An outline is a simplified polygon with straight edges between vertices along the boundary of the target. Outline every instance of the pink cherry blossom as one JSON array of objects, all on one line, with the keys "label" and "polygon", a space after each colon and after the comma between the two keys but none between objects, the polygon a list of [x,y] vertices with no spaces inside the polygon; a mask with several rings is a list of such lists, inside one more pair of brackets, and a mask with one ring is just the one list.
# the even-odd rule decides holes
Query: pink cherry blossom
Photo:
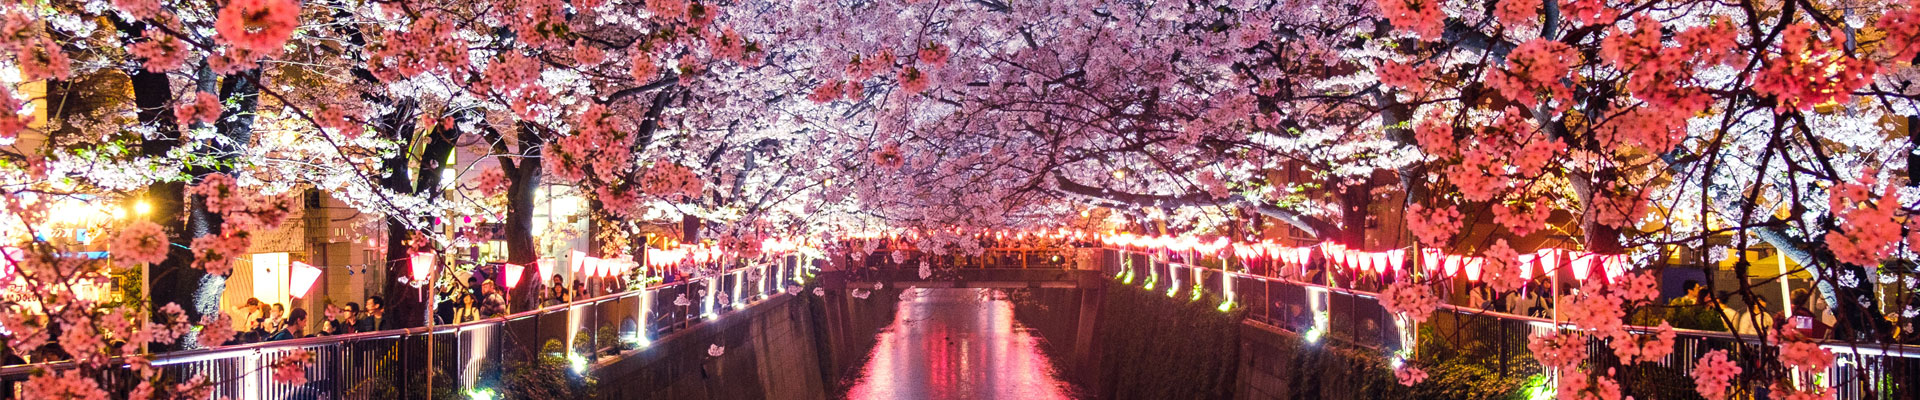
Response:
[{"label": "pink cherry blossom", "polygon": [[1418,367],[1410,365],[1403,365],[1394,369],[1394,374],[1398,382],[1404,386],[1411,386],[1422,382],[1427,379],[1428,374]]},{"label": "pink cherry blossom", "polygon": [[1589,25],[1602,25],[1611,23],[1618,18],[1619,12],[1602,0],[1558,0],[1563,13],[1576,22]]},{"label": "pink cherry blossom", "polygon": [[1430,246],[1443,246],[1449,243],[1451,237],[1460,231],[1462,225],[1460,212],[1452,207],[1436,207],[1431,209],[1419,204],[1413,204],[1407,211],[1406,215],[1408,227],[1421,242]]},{"label": "pink cherry blossom", "polygon": [[211,275],[224,276],[230,272],[234,261],[245,254],[246,250],[250,243],[247,235],[242,234],[229,236],[219,235],[211,235],[199,237],[194,239],[191,246],[195,255],[194,266]]},{"label": "pink cherry blossom", "polygon": [[115,235],[110,248],[113,258],[127,265],[151,264],[161,262],[166,259],[171,244],[162,227],[152,222],[142,220],[130,223]]},{"label": "pink cherry blossom", "polygon": [[1488,284],[1491,289],[1497,292],[1515,292],[1529,282],[1520,270],[1519,254],[1509,245],[1505,239],[1499,239],[1484,252],[1485,262],[1482,280]]},{"label": "pink cherry blossom", "polygon": [[930,66],[932,68],[937,69],[945,66],[949,58],[950,51],[946,45],[941,43],[929,43],[918,51],[917,56],[920,63]]},{"label": "pink cherry blossom", "polygon": [[1692,373],[1697,391],[1701,396],[1710,399],[1725,399],[1732,378],[1740,374],[1742,370],[1739,366],[1728,360],[1726,350],[1713,350],[1699,358],[1695,365]]},{"label": "pink cherry blossom", "polygon": [[31,113],[20,113],[21,107],[20,100],[14,97],[10,90],[5,93],[0,93],[0,140],[15,138],[32,124],[33,120]]},{"label": "pink cherry blossom", "polygon": [[1388,18],[1394,27],[1400,30],[1413,33],[1424,39],[1438,39],[1445,27],[1444,21],[1446,17],[1439,2],[1434,0],[1378,0],[1377,4],[1382,14]]},{"label": "pink cherry blossom", "polygon": [[1409,280],[1401,280],[1393,283],[1379,293],[1379,302],[1387,311],[1398,314],[1403,314],[1417,322],[1425,322],[1438,307],[1440,299],[1427,287]]},{"label": "pink cherry blossom", "polygon": [[1572,66],[1579,61],[1579,54],[1567,44],[1542,38],[1538,38],[1521,43],[1507,56],[1507,68],[1490,70],[1486,77],[1487,85],[1508,98],[1527,106],[1540,104],[1536,96],[1543,95],[1547,98],[1563,102],[1572,100],[1572,90],[1562,82],[1573,73]]},{"label": "pink cherry blossom", "polygon": [[203,316],[201,323],[202,328],[198,335],[198,343],[204,347],[211,347],[221,345],[232,339],[235,335],[231,318],[227,316],[225,312],[221,312],[211,315]]},{"label": "pink cherry blossom", "polygon": [[1565,316],[1568,322],[1580,328],[1595,332],[1596,336],[1609,336],[1622,329],[1625,312],[1621,298],[1597,290],[1600,280],[1594,278],[1583,291],[1585,294],[1562,296],[1556,304],[1562,305],[1561,315]]},{"label": "pink cherry blossom", "polygon": [[1835,362],[1835,357],[1832,352],[1822,347],[1817,343],[1804,340],[1790,340],[1781,344],[1780,351],[1780,358],[1786,365],[1801,368],[1805,370],[1817,372],[1826,371],[1832,367]]},{"label": "pink cherry blossom", "polygon": [[1658,279],[1653,272],[1645,272],[1629,274],[1624,277],[1624,281],[1618,288],[1623,299],[1628,301],[1645,303],[1653,301],[1659,297]]},{"label": "pink cherry blossom", "polygon": [[188,50],[182,42],[171,36],[149,28],[144,35],[148,40],[136,43],[129,47],[129,52],[138,58],[143,59],[143,67],[150,72],[169,72],[177,70],[184,65],[189,54]]},{"label": "pink cherry blossom", "polygon": [[267,55],[277,54],[299,24],[299,3],[293,0],[233,0],[221,8],[215,28],[221,41],[243,50],[258,54]]},{"label": "pink cherry blossom", "polygon": [[1544,366],[1554,368],[1570,369],[1576,367],[1587,358],[1586,348],[1587,336],[1581,333],[1573,332],[1547,331],[1529,337],[1528,347],[1534,358]]},{"label": "pink cherry blossom", "polygon": [[188,101],[178,104],[175,109],[175,116],[177,121],[183,124],[189,124],[210,123],[218,120],[223,112],[223,108],[217,96],[206,92],[194,92],[194,96]]},{"label": "pink cherry blossom", "polygon": [[1840,261],[1862,266],[1876,266],[1892,255],[1896,245],[1902,238],[1901,233],[1902,227],[1896,220],[1899,214],[1897,194],[1890,191],[1875,198],[1870,187],[1876,182],[1870,170],[1862,176],[1858,183],[1846,182],[1836,185],[1829,193],[1829,208],[1837,218],[1846,223],[1839,231],[1826,234],[1824,241]]},{"label": "pink cherry blossom", "polygon": [[1535,26],[1539,23],[1541,3],[1540,1],[1519,0],[1500,0],[1496,8],[1495,17],[1500,23],[1509,27],[1524,28]]},{"label": "pink cherry blossom", "polygon": [[474,190],[485,196],[495,196],[504,193],[508,187],[509,183],[504,171],[501,168],[495,167],[483,169],[480,174],[474,178]]},{"label": "pink cherry blossom", "polygon": [[20,398],[51,399],[91,400],[105,400],[109,398],[109,394],[102,389],[99,383],[83,375],[80,369],[67,369],[59,372],[42,371],[29,377],[21,387]]},{"label": "pink cherry blossom", "polygon": [[15,48],[15,65],[18,69],[22,78],[29,81],[51,79],[69,79],[72,75],[71,60],[65,51],[58,51],[61,45],[49,38],[40,38],[33,43]]},{"label": "pink cherry blossom", "polygon": [[1653,335],[1635,335],[1626,330],[1619,330],[1610,335],[1609,345],[1622,363],[1658,362],[1672,353],[1674,344],[1677,334],[1664,320]]},{"label": "pink cherry blossom", "polygon": [[930,86],[931,77],[926,73],[915,67],[907,67],[902,69],[899,74],[898,79],[902,89],[908,94],[918,94],[925,91]]},{"label": "pink cherry blossom", "polygon": [[1491,207],[1495,222],[1500,224],[1516,235],[1524,236],[1536,231],[1546,228],[1553,210],[1545,201],[1545,199],[1541,199],[1522,210],[1518,209],[1522,207],[1510,206],[1506,203],[1496,203]]},{"label": "pink cherry blossom", "polygon": [[274,382],[290,385],[301,385],[307,382],[306,368],[315,361],[315,352],[308,350],[294,350],[276,359],[270,363],[271,375]]},{"label": "pink cherry blossom", "polygon": [[1818,105],[1847,100],[1852,92],[1871,82],[1876,72],[1876,64],[1848,55],[1846,51],[1846,33],[1836,31],[1828,35],[1830,39],[1824,41],[1818,38],[1814,27],[1804,24],[1795,24],[1787,27],[1781,35],[1779,56],[1770,58],[1765,63],[1765,68],[1754,78],[1753,87],[1759,94],[1773,96],[1777,102],[1775,112],[1792,110],[1807,111]]},{"label": "pink cherry blossom", "polygon": [[904,159],[898,146],[890,143],[883,146],[875,151],[871,156],[873,164],[881,168],[892,169],[897,169],[901,167]]},{"label": "pink cherry blossom", "polygon": [[809,94],[808,99],[816,103],[824,103],[839,99],[843,95],[842,90],[843,82],[838,80],[827,80],[815,88],[813,92]]},{"label": "pink cherry blossom", "polygon": [[1920,8],[1910,7],[1890,9],[1877,21],[1876,26],[1886,33],[1886,44],[1883,50],[1890,54],[1890,60],[1913,60],[1916,55],[1920,55]]}]

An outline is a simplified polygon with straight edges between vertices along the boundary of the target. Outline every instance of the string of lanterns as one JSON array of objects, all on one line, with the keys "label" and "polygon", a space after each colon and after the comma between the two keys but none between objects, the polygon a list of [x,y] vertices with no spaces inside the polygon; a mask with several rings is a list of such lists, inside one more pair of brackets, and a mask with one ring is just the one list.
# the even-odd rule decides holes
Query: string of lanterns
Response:
[{"label": "string of lanterns", "polygon": [[[1389,276],[1416,272],[1407,270],[1408,248],[1379,251],[1364,251],[1329,242],[1305,246],[1288,246],[1267,241],[1255,242],[1233,242],[1223,236],[1210,241],[1193,236],[1152,236],[1121,233],[1101,236],[1100,241],[1107,246],[1139,251],[1163,251],[1172,254],[1192,253],[1197,256],[1235,257],[1246,263],[1264,260],[1276,261],[1284,266],[1303,270],[1310,266],[1316,254],[1329,264],[1337,267]],[[1516,266],[1521,278],[1532,280],[1537,270],[1551,276],[1565,265],[1577,281],[1585,282],[1597,268],[1608,282],[1616,281],[1633,268],[1627,254],[1604,254],[1556,248],[1545,248],[1532,253],[1521,254],[1509,263]],[[1477,282],[1483,278],[1489,260],[1485,257],[1448,254],[1437,248],[1418,248],[1417,253],[1423,272],[1430,276],[1461,277]]]}]

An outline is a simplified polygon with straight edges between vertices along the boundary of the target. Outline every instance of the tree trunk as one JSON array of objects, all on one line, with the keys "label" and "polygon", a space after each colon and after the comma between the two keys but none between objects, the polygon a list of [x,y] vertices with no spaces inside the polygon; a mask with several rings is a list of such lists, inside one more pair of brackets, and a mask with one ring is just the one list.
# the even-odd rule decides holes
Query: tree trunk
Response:
[{"label": "tree trunk", "polygon": [[[411,277],[410,254],[418,244],[410,242],[414,232],[409,226],[419,226],[424,233],[431,234],[436,225],[432,223],[434,217],[424,217],[416,224],[407,224],[397,209],[388,219],[388,241],[386,255],[387,276],[396,278],[387,280],[385,289],[388,311],[396,328],[424,327],[431,319],[431,300],[427,295],[432,283],[402,283],[397,277]],[[418,168],[411,174],[407,172],[412,160],[407,151],[401,151],[383,161],[382,170],[386,175],[382,182],[384,189],[397,193],[423,195],[429,199],[437,198],[441,191],[441,172],[448,156],[453,149],[453,140],[459,133],[450,128],[432,129],[423,139],[427,141],[418,159]],[[414,103],[409,100],[401,102],[396,111],[383,117],[381,129],[391,138],[405,142],[413,137]],[[436,256],[437,265],[444,265],[453,254],[441,253]]]},{"label": "tree trunk", "polygon": [[509,294],[519,311],[539,307],[539,285],[534,284],[544,278],[535,266],[540,256],[532,231],[533,216],[535,209],[537,188],[541,185],[542,163],[539,152],[541,137],[532,127],[518,126],[520,155],[518,160],[502,160],[501,165],[509,181],[507,196],[508,207],[504,230],[508,254],[507,262],[528,267],[520,282]]}]

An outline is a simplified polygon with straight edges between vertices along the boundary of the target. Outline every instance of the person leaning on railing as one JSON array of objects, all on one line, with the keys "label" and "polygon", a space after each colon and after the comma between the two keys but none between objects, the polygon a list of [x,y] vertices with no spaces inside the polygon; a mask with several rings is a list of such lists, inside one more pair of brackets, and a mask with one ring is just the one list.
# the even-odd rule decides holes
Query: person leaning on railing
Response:
[{"label": "person leaning on railing", "polygon": [[457,324],[474,321],[480,319],[480,312],[474,300],[474,296],[466,293],[456,294],[458,305],[451,307],[452,312],[450,319],[450,323]]}]

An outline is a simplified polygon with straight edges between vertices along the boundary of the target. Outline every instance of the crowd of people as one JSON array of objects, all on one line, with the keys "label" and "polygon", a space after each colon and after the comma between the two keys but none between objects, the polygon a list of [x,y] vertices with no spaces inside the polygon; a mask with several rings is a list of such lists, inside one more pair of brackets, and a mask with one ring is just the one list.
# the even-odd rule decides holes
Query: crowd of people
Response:
[{"label": "crowd of people", "polygon": [[[237,319],[236,336],[224,345],[263,342],[317,336],[329,336],[394,329],[398,326],[386,317],[386,300],[379,296],[370,296],[362,302],[348,302],[342,305],[328,304],[322,320],[309,331],[309,312],[301,308],[288,309],[286,305],[278,303],[265,303],[256,298],[251,298],[229,314]],[[443,290],[433,312],[435,324],[458,324],[505,316],[512,311],[506,295],[494,281],[476,275],[469,278],[465,285],[454,285]],[[572,288],[568,288],[562,275],[554,274],[548,282],[556,282],[534,291],[536,298],[530,303],[538,307],[550,307],[568,303],[577,298],[592,297],[585,281],[575,281]]]}]

